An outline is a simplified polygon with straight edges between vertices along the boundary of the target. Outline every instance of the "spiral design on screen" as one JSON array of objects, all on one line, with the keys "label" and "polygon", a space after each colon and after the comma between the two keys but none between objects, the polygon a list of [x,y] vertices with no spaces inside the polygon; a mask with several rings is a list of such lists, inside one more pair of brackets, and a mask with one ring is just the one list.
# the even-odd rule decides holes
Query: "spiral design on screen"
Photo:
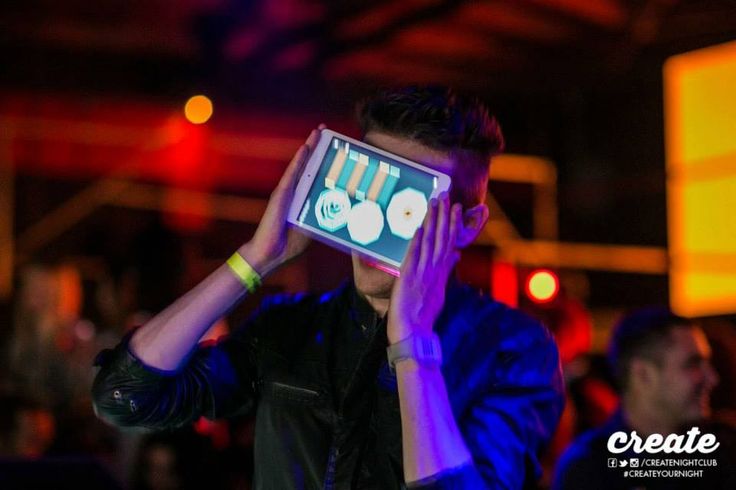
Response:
[{"label": "spiral design on screen", "polygon": [[338,189],[326,189],[321,192],[315,204],[315,212],[316,218],[320,227],[328,231],[336,231],[346,226],[349,212],[351,208],[351,204],[349,196],[344,190]]}]

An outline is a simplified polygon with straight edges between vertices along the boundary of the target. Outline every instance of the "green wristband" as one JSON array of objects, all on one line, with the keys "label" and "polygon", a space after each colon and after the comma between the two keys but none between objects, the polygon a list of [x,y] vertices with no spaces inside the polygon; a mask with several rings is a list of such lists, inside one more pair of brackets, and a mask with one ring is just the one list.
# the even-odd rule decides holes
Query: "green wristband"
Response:
[{"label": "green wristband", "polygon": [[239,253],[235,252],[227,261],[227,264],[236,276],[249,292],[252,293],[261,285],[261,277],[253,268]]}]

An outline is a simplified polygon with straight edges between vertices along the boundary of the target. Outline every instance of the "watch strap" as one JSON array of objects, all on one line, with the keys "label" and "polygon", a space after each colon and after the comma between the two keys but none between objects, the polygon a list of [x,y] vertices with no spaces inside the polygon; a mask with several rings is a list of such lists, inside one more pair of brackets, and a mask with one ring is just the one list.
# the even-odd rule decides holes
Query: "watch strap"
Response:
[{"label": "watch strap", "polygon": [[442,361],[442,351],[439,336],[433,332],[428,335],[423,335],[413,334],[406,338],[394,344],[388,346],[387,351],[388,362],[391,369],[395,369],[396,362],[405,359],[415,359],[419,364],[426,365],[441,365]]}]

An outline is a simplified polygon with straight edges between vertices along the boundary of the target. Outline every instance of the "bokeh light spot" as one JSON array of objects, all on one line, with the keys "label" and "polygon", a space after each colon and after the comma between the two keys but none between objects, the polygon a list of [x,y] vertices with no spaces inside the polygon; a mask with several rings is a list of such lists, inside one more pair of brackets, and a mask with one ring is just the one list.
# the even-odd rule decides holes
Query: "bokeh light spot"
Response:
[{"label": "bokeh light spot", "polygon": [[538,270],[531,273],[527,279],[526,288],[527,294],[531,300],[539,303],[543,303],[551,301],[556,297],[559,291],[559,281],[556,275],[552,272],[548,270]]},{"label": "bokeh light spot", "polygon": [[203,124],[209,120],[213,113],[213,104],[209,98],[203,95],[195,95],[186,102],[184,109],[185,116],[192,124]]}]

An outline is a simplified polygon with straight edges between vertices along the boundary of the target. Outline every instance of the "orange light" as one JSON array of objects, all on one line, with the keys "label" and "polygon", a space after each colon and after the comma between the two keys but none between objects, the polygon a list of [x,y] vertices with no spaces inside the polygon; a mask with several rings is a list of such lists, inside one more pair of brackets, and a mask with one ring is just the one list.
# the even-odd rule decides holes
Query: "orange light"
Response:
[{"label": "orange light", "polygon": [[210,99],[203,95],[197,95],[190,98],[185,104],[184,111],[187,120],[194,124],[203,124],[209,120],[213,113],[213,105]]},{"label": "orange light", "polygon": [[736,140],[733,135],[736,118],[736,95],[732,89],[736,84],[736,41],[674,56],[668,59],[664,67],[667,175],[669,265],[670,269],[670,303],[673,310],[680,315],[689,317],[729,314],[736,312],[736,235],[732,210],[736,207]]},{"label": "orange light", "polygon": [[528,296],[532,301],[539,303],[546,303],[552,301],[557,295],[559,291],[559,281],[557,277],[552,271],[546,270],[538,270],[533,272],[528,276],[525,289]]}]

